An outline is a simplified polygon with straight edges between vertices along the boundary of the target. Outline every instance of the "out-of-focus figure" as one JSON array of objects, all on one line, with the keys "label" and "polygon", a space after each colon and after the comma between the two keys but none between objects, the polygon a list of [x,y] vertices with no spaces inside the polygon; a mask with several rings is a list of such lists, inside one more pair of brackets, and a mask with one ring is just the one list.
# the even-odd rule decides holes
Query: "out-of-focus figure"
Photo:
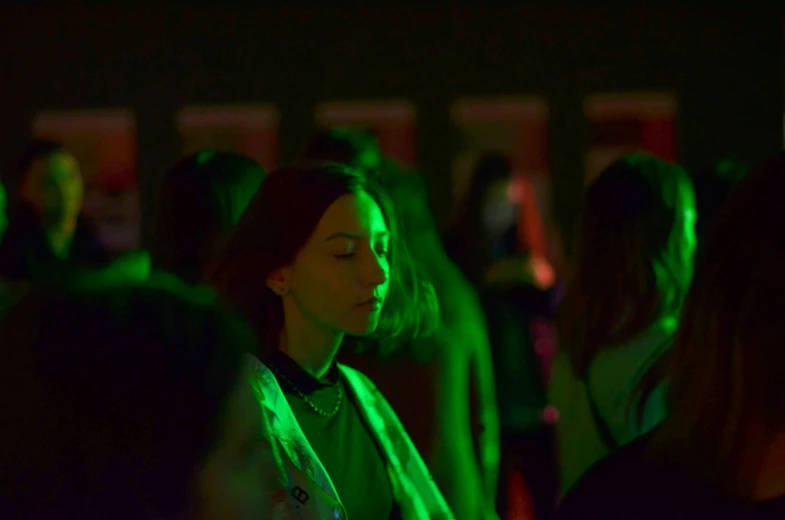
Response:
[{"label": "out-of-focus figure", "polygon": [[556,481],[552,426],[546,419],[546,378],[549,372],[550,354],[539,352],[552,328],[554,271],[546,260],[522,248],[519,227],[523,198],[519,192],[521,188],[508,155],[500,152],[488,152],[480,157],[472,173],[467,191],[445,236],[445,243],[448,253],[480,294],[482,306],[487,318],[494,369],[501,433],[501,462],[498,498],[498,508],[503,517],[511,508],[510,499],[523,494],[521,479],[525,482],[538,518],[549,518],[553,513],[556,491]]},{"label": "out-of-focus figure", "polygon": [[248,326],[220,309],[208,289],[188,289],[171,279],[155,279],[143,284],[84,280],[78,287],[42,286],[3,297],[3,317],[0,321],[0,406],[4,423],[0,431],[0,516],[5,519],[84,519],[95,518],[124,520],[195,518],[206,520],[267,520],[269,491],[275,487],[277,474],[259,471],[272,456],[253,391],[246,381],[251,368],[245,353],[256,349],[256,339]]},{"label": "out-of-focus figure", "polygon": [[696,217],[694,193],[689,177],[683,168],[648,155],[636,154],[619,158],[605,169],[588,189],[583,204],[575,262],[562,304],[559,331],[559,347],[549,391],[551,404],[559,410],[558,443],[562,491],[567,491],[590,466],[617,448],[649,430],[663,418],[665,412],[661,392],[651,395],[640,413],[632,413],[639,408],[634,398],[640,379],[667,349],[676,328],[681,304],[691,279],[693,255],[696,244],[694,226]]},{"label": "out-of-focus figure", "polygon": [[785,157],[780,156],[759,166],[729,194],[710,231],[685,300],[666,371],[667,417],[650,433],[616,451],[587,472],[562,502],[560,516],[566,520],[590,518],[660,519],[725,518],[769,519],[785,517],[785,427],[783,412],[785,401],[782,368],[785,363],[785,270],[785,241],[781,240],[785,227],[782,201],[785,196]]},{"label": "out-of-focus figure", "polygon": [[251,158],[233,152],[214,150],[205,150],[182,159],[168,173],[164,179],[160,194],[154,230],[153,267],[174,273],[184,280],[193,283],[201,282],[207,260],[214,251],[220,247],[226,236],[238,221],[266,176],[264,169]]},{"label": "out-of-focus figure", "polygon": [[84,189],[82,176],[76,159],[62,144],[52,141],[35,141],[20,157],[16,170],[21,182],[18,207],[13,211],[5,238],[0,246],[0,276],[8,280],[24,282],[39,282],[71,280],[84,276],[100,276],[106,278],[145,278],[149,269],[149,259],[145,253],[131,253],[115,259],[111,253],[101,242],[88,220],[82,214]]},{"label": "out-of-focus figure", "polygon": [[304,159],[336,162],[348,165],[363,172],[372,172],[376,170],[382,165],[383,157],[376,138],[369,132],[352,128],[321,129],[314,134],[308,143],[303,154]]}]

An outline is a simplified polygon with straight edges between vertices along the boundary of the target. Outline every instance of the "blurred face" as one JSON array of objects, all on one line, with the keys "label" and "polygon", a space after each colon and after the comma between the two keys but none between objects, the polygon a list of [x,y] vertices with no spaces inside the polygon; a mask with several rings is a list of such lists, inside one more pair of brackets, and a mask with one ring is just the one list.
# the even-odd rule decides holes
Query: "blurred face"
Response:
[{"label": "blurred face", "polygon": [[268,494],[276,475],[265,475],[264,470],[274,468],[268,443],[264,438],[259,405],[247,380],[251,370],[247,367],[228,403],[223,435],[220,442],[196,477],[197,505],[195,520],[260,520],[269,518]]},{"label": "blurred face", "polygon": [[381,209],[371,196],[362,192],[340,196],[325,212],[312,235],[290,265],[281,270],[282,279],[288,291],[284,303],[285,312],[296,312],[302,315],[309,324],[335,332],[362,336],[376,329],[388,289],[389,269],[387,254],[389,243],[389,231]]},{"label": "blurred face", "polygon": [[516,217],[516,205],[510,194],[510,181],[498,181],[490,186],[483,201],[483,209],[482,216],[485,227],[493,234],[501,234],[508,230],[515,223]]},{"label": "blurred face", "polygon": [[375,146],[367,146],[361,153],[357,159],[355,167],[361,170],[366,171],[376,170],[380,167],[382,160],[381,151]]},{"label": "blurred face", "polygon": [[75,158],[69,153],[65,151],[60,151],[35,161],[26,175],[22,191],[23,198],[31,204],[40,218],[46,223],[54,224],[63,222],[77,217],[82,208],[83,194],[83,183],[81,173]]}]

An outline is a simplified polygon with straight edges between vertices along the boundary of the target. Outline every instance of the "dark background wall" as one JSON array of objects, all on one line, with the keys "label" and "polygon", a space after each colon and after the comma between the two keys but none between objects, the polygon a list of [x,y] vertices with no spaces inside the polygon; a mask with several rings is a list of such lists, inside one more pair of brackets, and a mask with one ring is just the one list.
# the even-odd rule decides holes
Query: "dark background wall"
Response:
[{"label": "dark background wall", "polygon": [[271,9],[242,6],[216,8],[50,7],[0,7],[0,168],[6,172],[28,136],[30,118],[35,110],[124,106],[135,109],[138,123],[138,148],[143,214],[148,217],[159,176],[180,152],[174,124],[174,111],[186,104],[273,102],[281,109],[281,157],[285,161],[295,157],[313,126],[313,108],[326,99],[408,97],[418,108],[418,161],[430,184],[433,206],[442,224],[450,209],[450,162],[456,147],[456,134],[449,121],[449,103],[458,96],[539,94],[550,102],[550,159],[556,219],[570,232],[581,190],[587,126],[581,110],[584,97],[589,93],[637,90],[667,90],[676,94],[680,107],[678,138],[680,159],[693,169],[728,153],[750,161],[783,149],[782,10],[658,9],[561,9],[537,7],[530,2],[519,8]]}]

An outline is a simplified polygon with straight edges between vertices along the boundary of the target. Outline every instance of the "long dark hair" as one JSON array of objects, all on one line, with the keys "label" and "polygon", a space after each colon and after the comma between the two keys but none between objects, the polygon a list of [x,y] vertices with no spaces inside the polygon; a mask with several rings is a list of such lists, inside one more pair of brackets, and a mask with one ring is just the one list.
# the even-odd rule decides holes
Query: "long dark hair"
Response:
[{"label": "long dark hair", "polygon": [[[698,245],[695,256],[696,263],[704,253],[705,245],[711,229],[715,222],[725,201],[733,190],[750,174],[751,165],[733,158],[725,158],[698,172],[693,178],[697,217],[695,225],[695,229]],[[637,422],[641,424],[646,406],[651,395],[666,378],[672,358],[672,353],[669,349],[671,341],[661,349],[661,354],[643,376],[632,394],[629,404],[630,410],[634,412]]]},{"label": "long dark hair", "polygon": [[609,166],[588,189],[583,206],[577,242],[575,265],[562,302],[560,321],[560,345],[568,355],[575,376],[582,377],[599,351],[636,337],[661,317],[676,315],[690,280],[691,268],[690,245],[683,244],[686,214],[695,204],[688,174],[680,167],[647,155],[635,154],[618,159]]},{"label": "long dark hair", "polygon": [[[731,494],[749,498],[762,455],[750,455],[749,449],[760,449],[764,454],[769,441],[785,430],[785,387],[782,383],[782,368],[785,364],[785,270],[785,242],[781,238],[785,229],[785,214],[781,207],[785,194],[785,156],[780,156],[759,167],[730,194],[709,235],[705,253],[698,262],[690,290],[686,298],[672,352],[667,399],[668,415],[650,443],[651,455],[657,459],[670,461]],[[764,439],[755,438],[756,446],[750,446],[749,433],[756,426],[762,427]]]},{"label": "long dark hair", "polygon": [[265,170],[251,158],[234,152],[214,150],[206,150],[187,157],[178,162],[167,174],[162,185],[155,222],[155,243],[152,249],[153,264],[155,268],[172,272],[193,284],[200,281],[208,258],[228,232],[236,223],[266,176]]},{"label": "long dark hair", "polygon": [[254,334],[240,320],[221,310],[208,289],[187,289],[173,279],[153,280],[145,284],[81,287],[41,287],[5,296],[0,327],[0,404],[4,421],[0,433],[0,507],[3,518],[104,518],[140,520],[152,511],[164,518],[177,518],[193,506],[193,477],[221,437],[226,400],[240,382],[244,352],[255,348]]},{"label": "long dark hair", "polygon": [[365,191],[378,203],[390,231],[390,286],[387,300],[382,310],[379,325],[371,337],[377,339],[416,337],[432,329],[437,317],[437,306],[431,285],[418,275],[410,258],[393,209],[382,189],[367,175],[336,163],[309,163],[273,171],[251,203],[223,249],[210,264],[207,274],[208,281],[255,326],[265,354],[277,348],[279,335],[283,327],[283,310],[280,298],[267,287],[266,280],[271,271],[291,263],[313,232],[325,211],[339,196]]}]

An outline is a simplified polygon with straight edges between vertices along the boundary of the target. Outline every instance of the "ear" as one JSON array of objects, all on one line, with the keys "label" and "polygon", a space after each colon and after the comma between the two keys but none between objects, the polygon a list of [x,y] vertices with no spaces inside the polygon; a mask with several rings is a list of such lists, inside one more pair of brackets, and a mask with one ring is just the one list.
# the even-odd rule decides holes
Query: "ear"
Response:
[{"label": "ear", "polygon": [[286,282],[286,277],[283,269],[279,268],[271,271],[267,278],[266,283],[267,287],[280,296],[285,296],[288,292],[288,288]]}]

